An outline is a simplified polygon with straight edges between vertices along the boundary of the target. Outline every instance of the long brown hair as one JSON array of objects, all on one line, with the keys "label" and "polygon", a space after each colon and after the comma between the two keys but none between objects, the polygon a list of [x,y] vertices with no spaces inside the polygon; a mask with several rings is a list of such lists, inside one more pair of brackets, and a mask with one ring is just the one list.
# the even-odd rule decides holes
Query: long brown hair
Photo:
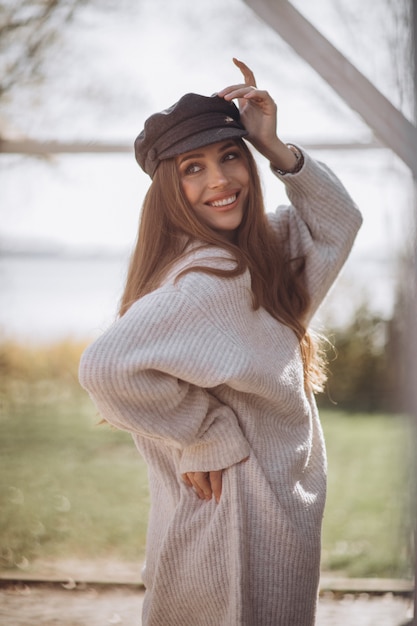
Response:
[{"label": "long brown hair", "polygon": [[255,161],[248,147],[243,140],[236,140],[249,172],[250,182],[247,204],[241,224],[237,229],[233,243],[224,239],[221,235],[200,220],[183,193],[175,159],[169,159],[161,161],[143,203],[137,242],[130,261],[125,288],[118,313],[122,316],[136,300],[158,288],[165,275],[179,258],[186,255],[189,243],[200,242],[204,247],[217,246],[230,252],[236,261],[234,269],[222,269],[204,266],[193,266],[180,273],[199,271],[228,278],[242,274],[246,269],[250,270],[254,309],[264,307],[273,317],[293,330],[299,341],[303,361],[306,388],[313,391],[321,391],[325,380],[324,360],[317,341],[307,330],[303,322],[310,303],[304,276],[305,261],[303,257],[291,259],[286,256],[283,246],[269,224],[265,213],[259,176]]}]

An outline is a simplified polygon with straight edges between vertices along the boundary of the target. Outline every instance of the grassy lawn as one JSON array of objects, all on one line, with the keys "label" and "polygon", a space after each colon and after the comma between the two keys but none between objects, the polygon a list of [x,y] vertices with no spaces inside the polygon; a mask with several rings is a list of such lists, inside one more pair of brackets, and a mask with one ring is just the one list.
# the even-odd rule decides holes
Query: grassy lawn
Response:
[{"label": "grassy lawn", "polygon": [[351,577],[402,577],[410,575],[411,547],[410,491],[410,427],[407,420],[398,416],[350,414],[322,411],[322,419],[327,445],[329,465],[328,488],[328,497],[324,520],[322,568],[330,570],[341,570]]},{"label": "grassy lawn", "polygon": [[[0,420],[0,569],[25,567],[36,559],[73,558],[93,559],[106,557],[139,562],[143,557],[149,501],[145,465],[137,453],[129,435],[98,424],[99,419],[90,401],[78,386],[76,379],[77,360],[67,346],[60,349],[64,354],[42,358],[37,354],[6,356],[0,353],[0,366],[4,370],[0,389],[2,404]],[[405,421],[398,417],[379,415],[347,415],[335,411],[322,414],[329,455],[329,494],[324,523],[323,568],[341,571],[350,576],[404,577],[410,574],[409,540],[410,534],[406,450],[408,437]]]},{"label": "grassy lawn", "polygon": [[77,397],[42,406],[23,407],[12,415],[0,421],[0,535],[2,567],[38,558],[84,557],[89,559],[107,555],[129,560],[142,559],[145,539],[148,504],[146,469],[135,449],[129,435],[98,425],[89,401],[85,398]]}]

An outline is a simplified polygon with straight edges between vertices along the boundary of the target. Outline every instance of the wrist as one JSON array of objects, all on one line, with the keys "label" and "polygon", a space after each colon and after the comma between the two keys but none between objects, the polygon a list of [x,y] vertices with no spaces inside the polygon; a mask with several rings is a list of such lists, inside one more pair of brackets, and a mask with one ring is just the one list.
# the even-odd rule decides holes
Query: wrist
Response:
[{"label": "wrist", "polygon": [[277,165],[276,162],[271,160],[271,165],[272,169],[276,170],[279,174],[283,175],[288,174],[294,174],[298,172],[302,169],[304,162],[304,157],[301,151],[295,146],[291,144],[286,144],[287,152],[290,152],[292,156],[291,157],[292,164],[288,165],[290,163],[290,159],[285,160],[287,165],[283,166],[283,160],[280,165]]},{"label": "wrist", "polygon": [[264,156],[269,160],[273,168],[284,171],[290,171],[297,165],[297,157],[291,146],[291,148],[277,137],[275,142],[269,146],[268,150],[263,151]]}]

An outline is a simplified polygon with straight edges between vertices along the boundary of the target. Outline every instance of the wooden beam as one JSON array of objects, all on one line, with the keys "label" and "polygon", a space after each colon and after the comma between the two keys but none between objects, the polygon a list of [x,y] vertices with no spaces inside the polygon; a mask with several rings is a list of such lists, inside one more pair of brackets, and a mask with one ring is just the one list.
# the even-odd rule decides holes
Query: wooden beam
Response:
[{"label": "wooden beam", "polygon": [[[55,154],[82,154],[93,153],[97,154],[116,153],[134,153],[133,146],[127,143],[100,143],[91,141],[83,142],[78,142],[41,141],[33,139],[6,139],[0,137],[0,153],[9,154],[16,154],[45,156]],[[334,151],[365,150],[380,149],[385,147],[381,144],[374,141],[365,143],[361,142],[318,142],[312,143],[303,141],[300,139],[298,143],[308,150],[322,151],[329,150]]]},{"label": "wooden beam", "polygon": [[396,153],[411,169],[415,178],[417,178],[417,129],[360,71],[352,64],[287,0],[245,0],[245,2],[291,46],[338,94],[352,109],[356,111],[373,131],[377,139]]},{"label": "wooden beam", "polygon": [[103,143],[91,141],[80,142],[80,141],[69,142],[51,141],[42,141],[34,139],[8,139],[0,137],[0,153],[34,155],[69,154],[92,153],[125,153],[129,152],[134,153],[133,144],[121,143]]}]

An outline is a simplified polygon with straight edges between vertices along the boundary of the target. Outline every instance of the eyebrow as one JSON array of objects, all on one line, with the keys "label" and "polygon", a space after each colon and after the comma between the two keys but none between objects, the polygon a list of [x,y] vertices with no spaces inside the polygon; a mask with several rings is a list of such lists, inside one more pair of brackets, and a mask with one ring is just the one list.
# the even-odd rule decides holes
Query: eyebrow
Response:
[{"label": "eyebrow", "polygon": [[[185,162],[193,159],[200,158],[204,157],[204,153],[194,153],[190,154],[187,154],[181,157],[178,163],[180,165]],[[218,149],[218,153],[221,153],[236,145],[235,142],[231,141],[226,144],[222,146]]]}]

